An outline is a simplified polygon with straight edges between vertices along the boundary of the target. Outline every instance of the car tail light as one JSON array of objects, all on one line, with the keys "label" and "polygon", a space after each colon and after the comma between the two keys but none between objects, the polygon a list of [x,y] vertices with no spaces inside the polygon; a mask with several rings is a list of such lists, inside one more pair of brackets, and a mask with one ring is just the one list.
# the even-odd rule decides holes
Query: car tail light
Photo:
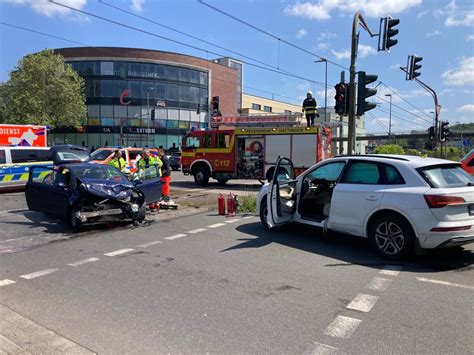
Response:
[{"label": "car tail light", "polygon": [[440,195],[424,195],[425,200],[429,208],[442,208],[448,205],[452,205],[465,203],[466,202],[464,198],[458,196]]},{"label": "car tail light", "polygon": [[436,227],[431,229],[430,231],[433,232],[446,232],[457,231],[470,230],[471,228],[471,226],[469,225],[467,226],[448,227]]}]

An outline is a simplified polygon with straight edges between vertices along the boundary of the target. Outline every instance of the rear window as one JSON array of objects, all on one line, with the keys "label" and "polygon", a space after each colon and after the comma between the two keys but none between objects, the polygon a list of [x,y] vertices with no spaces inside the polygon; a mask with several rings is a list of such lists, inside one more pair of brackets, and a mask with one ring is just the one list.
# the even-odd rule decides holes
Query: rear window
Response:
[{"label": "rear window", "polygon": [[6,162],[6,155],[5,150],[0,150],[0,164],[5,164]]},{"label": "rear window", "polygon": [[474,179],[465,171],[458,165],[439,165],[437,166],[430,166],[424,167],[417,169],[424,179],[428,182],[431,187],[436,188],[443,188],[469,186],[470,184],[474,184]]},{"label": "rear window", "polygon": [[12,163],[18,163],[35,162],[39,161],[39,156],[38,158],[37,150],[33,149],[12,149],[11,152]]}]

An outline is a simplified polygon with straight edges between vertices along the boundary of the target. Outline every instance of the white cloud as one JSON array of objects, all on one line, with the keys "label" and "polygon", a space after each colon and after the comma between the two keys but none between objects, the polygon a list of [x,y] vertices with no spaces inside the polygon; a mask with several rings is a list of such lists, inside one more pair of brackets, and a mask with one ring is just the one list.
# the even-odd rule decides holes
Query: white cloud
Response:
[{"label": "white cloud", "polygon": [[455,0],[453,0],[442,8],[437,9],[433,11],[433,15],[438,18],[445,18],[444,24],[448,27],[461,26],[465,26],[469,27],[474,25],[474,9],[469,9],[461,8],[457,6]]},{"label": "white cloud", "polygon": [[[29,6],[36,12],[49,17],[58,16],[70,15],[73,10],[57,5],[46,0],[11,0],[10,3]],[[87,4],[87,0],[61,0],[62,4],[73,7],[77,9],[82,9]],[[85,20],[88,18],[80,14],[73,17],[80,20]]]},{"label": "white cloud", "polygon": [[402,65],[397,63],[395,64],[390,65],[390,69],[399,69]]},{"label": "white cloud", "polygon": [[130,6],[133,11],[137,12],[141,12],[143,11],[143,7],[145,0],[131,0],[131,4]]},{"label": "white cloud", "polygon": [[448,69],[440,75],[443,80],[445,85],[453,86],[472,85],[474,84],[474,57],[469,57],[467,58],[462,58],[459,62],[458,67]]},{"label": "white cloud", "polygon": [[316,40],[319,41],[329,41],[336,38],[337,36],[337,34],[332,32],[327,31],[323,31],[317,36]]},{"label": "white cloud", "polygon": [[336,51],[332,49],[331,51],[334,56],[339,60],[343,59],[347,59],[350,58],[351,54],[351,51],[348,49],[344,49],[340,51]]},{"label": "white cloud", "polygon": [[296,38],[300,39],[306,36],[307,35],[307,31],[303,28],[302,28],[297,32],[296,37]]},{"label": "white cloud", "polygon": [[377,54],[377,50],[374,48],[368,45],[366,45],[360,44],[358,47],[358,55],[362,58],[364,58],[368,56],[368,55],[372,55]]},{"label": "white cloud", "polygon": [[472,104],[467,104],[465,105],[464,105],[457,109],[457,112],[470,112],[468,113],[474,112],[474,105]]},{"label": "white cloud", "polygon": [[438,30],[436,29],[427,33],[426,34],[425,36],[428,37],[433,37],[441,35],[441,32]]},{"label": "white cloud", "polygon": [[468,34],[470,35],[466,35],[466,38],[465,36],[466,41],[474,41],[474,34]]},{"label": "white cloud", "polygon": [[320,0],[316,2],[302,2],[298,1],[295,3],[286,7],[284,11],[287,15],[305,17],[314,20],[322,21],[330,19],[332,11],[342,14],[352,14],[357,11],[361,11],[366,17],[379,17],[388,14],[395,14],[403,12],[410,8],[421,4],[423,0],[406,0],[402,1],[384,0]]},{"label": "white cloud", "polygon": [[425,10],[420,12],[417,14],[417,17],[418,19],[423,17],[427,15],[429,12],[429,10]]},{"label": "white cloud", "polygon": [[325,43],[321,42],[317,44],[317,50],[323,50],[327,49],[329,45],[327,44],[329,43]]}]

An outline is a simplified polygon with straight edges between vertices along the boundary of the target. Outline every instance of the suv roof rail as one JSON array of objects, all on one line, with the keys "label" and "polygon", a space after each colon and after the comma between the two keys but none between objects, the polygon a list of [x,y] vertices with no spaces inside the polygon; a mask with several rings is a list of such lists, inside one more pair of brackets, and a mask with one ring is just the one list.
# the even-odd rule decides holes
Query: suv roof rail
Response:
[{"label": "suv roof rail", "polygon": [[358,154],[352,154],[348,155],[339,155],[335,157],[367,157],[384,158],[397,160],[404,161],[411,161],[408,159],[403,157],[399,157],[387,155],[379,154],[366,154],[362,155]]}]

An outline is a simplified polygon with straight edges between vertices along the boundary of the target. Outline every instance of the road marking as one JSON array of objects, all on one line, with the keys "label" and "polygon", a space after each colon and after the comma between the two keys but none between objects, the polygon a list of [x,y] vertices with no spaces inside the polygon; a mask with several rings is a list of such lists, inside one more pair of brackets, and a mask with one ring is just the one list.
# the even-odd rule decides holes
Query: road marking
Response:
[{"label": "road marking", "polygon": [[164,239],[170,240],[174,240],[180,238],[185,237],[188,235],[186,234],[175,234],[177,235],[173,235],[165,238]]},{"label": "road marking", "polygon": [[125,249],[122,249],[118,250],[103,254],[105,256],[113,257],[119,255],[131,252],[131,251],[135,251],[133,250],[135,249],[129,248]]},{"label": "road marking", "polygon": [[225,223],[234,223],[239,221],[241,219],[233,219],[225,221]]},{"label": "road marking", "polygon": [[314,342],[311,346],[307,348],[303,355],[321,355],[332,354],[338,351],[338,349],[334,347],[316,342]]},{"label": "road marking", "polygon": [[72,266],[74,267],[89,263],[101,260],[98,258],[93,257],[91,258],[90,258],[82,260],[72,263],[71,263],[67,265]]},{"label": "road marking", "polygon": [[207,226],[207,228],[215,228],[227,225],[224,223],[217,223],[212,225]]},{"label": "road marking", "polygon": [[198,229],[192,230],[187,232],[187,233],[192,234],[194,234],[202,232],[208,230],[204,228],[200,228]]},{"label": "road marking", "polygon": [[379,274],[394,276],[396,276],[399,274],[403,267],[399,265],[386,265],[383,269],[379,271]]},{"label": "road marking", "polygon": [[7,279],[3,279],[5,280],[0,280],[0,287],[3,286],[4,286],[16,283],[15,281]]},{"label": "road marking", "polygon": [[256,217],[254,216],[246,216],[244,217],[240,218],[242,219],[248,219]]},{"label": "road marking", "polygon": [[339,315],[334,320],[326,329],[324,332],[324,334],[329,336],[346,339],[349,339],[354,332],[358,326],[362,321],[358,319],[353,318]]},{"label": "road marking", "polygon": [[474,286],[465,285],[453,283],[445,281],[437,280],[433,279],[429,279],[422,277],[417,277],[415,278],[419,281],[432,283],[439,284],[447,286],[457,287],[462,288],[474,290]]},{"label": "road marking", "polygon": [[20,277],[28,280],[47,275],[55,272],[59,270],[55,268],[53,269],[48,269],[35,272],[29,274],[21,275]]},{"label": "road marking", "polygon": [[358,294],[349,304],[346,308],[356,310],[362,312],[369,312],[371,309],[375,304],[379,298],[380,297],[364,294]]},{"label": "road marking", "polygon": [[154,241],[152,242],[147,243],[139,245],[137,246],[143,248],[144,248],[158,244],[162,243],[162,241]]},{"label": "road marking", "polygon": [[378,291],[385,291],[388,287],[392,281],[391,279],[382,278],[378,277],[374,277],[367,286],[368,289]]}]

